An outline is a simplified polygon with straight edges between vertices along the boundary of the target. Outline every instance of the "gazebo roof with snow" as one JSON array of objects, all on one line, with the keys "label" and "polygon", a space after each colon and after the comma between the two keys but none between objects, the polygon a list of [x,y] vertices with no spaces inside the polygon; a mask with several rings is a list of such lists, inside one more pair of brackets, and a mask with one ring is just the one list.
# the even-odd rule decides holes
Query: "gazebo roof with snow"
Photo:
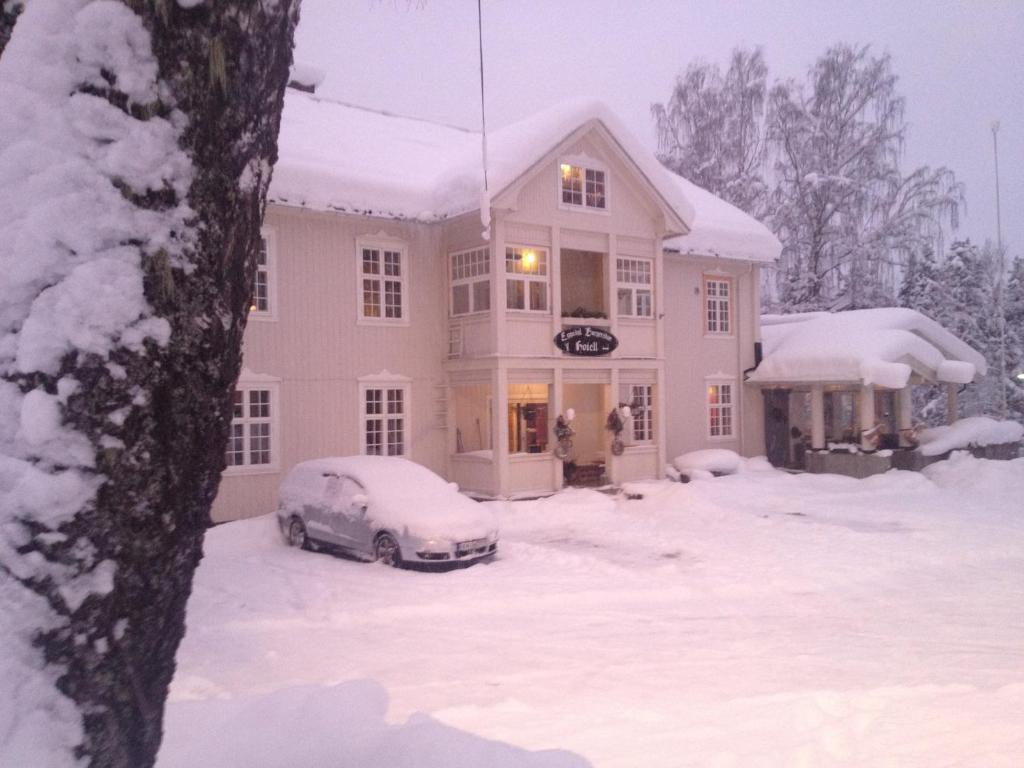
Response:
[{"label": "gazebo roof with snow", "polygon": [[762,316],[763,360],[748,380],[764,387],[823,383],[869,385],[901,390],[911,383],[912,373],[927,381],[965,384],[986,373],[987,365],[982,355],[936,322],[913,310],[904,308],[879,308],[832,313],[824,312]]}]

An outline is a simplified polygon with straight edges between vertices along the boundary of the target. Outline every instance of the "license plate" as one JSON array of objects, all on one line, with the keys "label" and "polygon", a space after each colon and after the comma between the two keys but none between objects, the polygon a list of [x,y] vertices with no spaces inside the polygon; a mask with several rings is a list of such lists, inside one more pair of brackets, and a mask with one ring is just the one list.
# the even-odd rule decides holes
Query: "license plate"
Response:
[{"label": "license plate", "polygon": [[456,546],[457,551],[462,552],[476,550],[485,547],[487,543],[486,539],[479,539],[475,540],[459,542]]}]

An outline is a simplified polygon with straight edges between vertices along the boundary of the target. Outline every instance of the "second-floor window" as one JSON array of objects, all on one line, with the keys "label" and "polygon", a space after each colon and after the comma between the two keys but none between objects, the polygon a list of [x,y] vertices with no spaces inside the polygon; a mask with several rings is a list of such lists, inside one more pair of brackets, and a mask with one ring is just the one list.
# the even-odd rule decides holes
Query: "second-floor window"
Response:
[{"label": "second-floor window", "polygon": [[358,247],[359,287],[359,314],[361,320],[406,322],[408,313],[407,307],[406,276],[407,270],[405,249],[400,247],[379,245],[368,243],[360,243]]},{"label": "second-floor window", "polygon": [[561,201],[564,205],[570,205],[601,210],[606,209],[606,175],[605,171],[571,163],[560,163]]},{"label": "second-floor window", "polygon": [[704,281],[705,313],[705,331],[709,334],[728,335],[732,333],[731,314],[732,292],[732,282],[730,278],[705,276]]},{"label": "second-floor window", "polygon": [[490,310],[490,255],[488,247],[450,254],[451,298],[450,309],[452,317],[486,311]]},{"label": "second-floor window", "polygon": [[548,312],[548,255],[546,250],[538,248],[507,247],[505,258],[506,286],[506,309],[542,312]]},{"label": "second-floor window", "polygon": [[629,317],[648,318],[653,317],[652,262],[646,259],[616,258],[616,265],[618,315]]}]

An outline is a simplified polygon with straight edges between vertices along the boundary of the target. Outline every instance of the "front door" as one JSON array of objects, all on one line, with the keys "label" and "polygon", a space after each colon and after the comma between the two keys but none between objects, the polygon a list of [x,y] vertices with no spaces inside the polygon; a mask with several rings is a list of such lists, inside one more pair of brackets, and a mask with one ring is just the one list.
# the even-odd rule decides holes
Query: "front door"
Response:
[{"label": "front door", "polygon": [[788,450],[790,441],[789,408],[790,389],[770,389],[763,390],[764,402],[765,436],[767,458],[773,466],[780,467],[786,466],[788,462]]}]

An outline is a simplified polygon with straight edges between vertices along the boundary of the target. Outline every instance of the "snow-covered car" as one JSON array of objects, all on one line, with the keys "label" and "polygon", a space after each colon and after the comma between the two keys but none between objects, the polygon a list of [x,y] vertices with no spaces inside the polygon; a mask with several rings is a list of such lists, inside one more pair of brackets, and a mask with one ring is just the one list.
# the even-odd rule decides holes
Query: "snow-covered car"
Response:
[{"label": "snow-covered car", "polygon": [[499,528],[491,510],[458,492],[458,488],[419,464],[397,457],[353,456],[317,459],[299,463],[289,472],[279,490],[278,521],[287,543],[303,548],[323,546],[342,549],[362,559],[379,560],[389,565],[465,563],[496,554]]}]

